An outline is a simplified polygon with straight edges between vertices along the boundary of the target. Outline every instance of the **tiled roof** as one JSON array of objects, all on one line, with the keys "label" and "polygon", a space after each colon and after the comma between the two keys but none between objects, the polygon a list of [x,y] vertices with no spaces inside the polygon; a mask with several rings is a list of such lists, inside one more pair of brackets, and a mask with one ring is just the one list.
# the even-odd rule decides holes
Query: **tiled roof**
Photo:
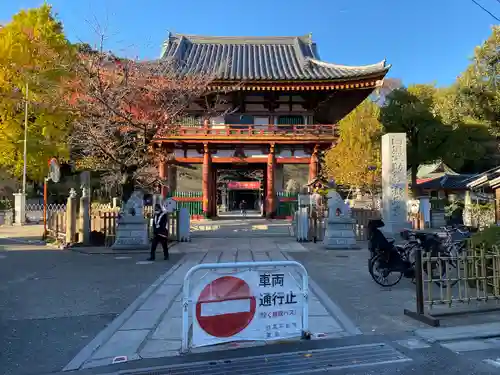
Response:
[{"label": "tiled roof", "polygon": [[161,58],[173,59],[179,66],[183,74],[189,73],[214,72],[219,80],[314,80],[350,80],[372,77],[376,78],[383,77],[388,71],[391,66],[386,64],[385,60],[375,64],[362,66],[349,66],[327,63],[320,60],[316,45],[312,40],[311,35],[298,37],[226,37],[198,36],[179,34],[171,34],[164,44]]},{"label": "tiled roof", "polygon": [[456,175],[444,174],[442,177],[426,180],[422,182],[418,182],[419,188],[423,189],[436,190],[446,189],[447,190],[458,190],[467,189],[467,183],[471,175]]}]

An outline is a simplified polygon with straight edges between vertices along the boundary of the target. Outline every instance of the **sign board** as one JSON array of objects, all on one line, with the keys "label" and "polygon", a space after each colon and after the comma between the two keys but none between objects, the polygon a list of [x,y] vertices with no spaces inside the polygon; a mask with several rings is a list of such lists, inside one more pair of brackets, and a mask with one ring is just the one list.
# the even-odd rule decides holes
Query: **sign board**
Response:
[{"label": "sign board", "polygon": [[300,286],[289,271],[263,271],[251,270],[224,275],[213,271],[208,272],[192,290],[193,312],[192,347],[198,347],[234,341],[255,341],[276,340],[301,336],[302,332],[303,295]]},{"label": "sign board", "polygon": [[260,189],[260,182],[258,181],[231,181],[227,183],[227,188],[231,190],[256,190]]}]

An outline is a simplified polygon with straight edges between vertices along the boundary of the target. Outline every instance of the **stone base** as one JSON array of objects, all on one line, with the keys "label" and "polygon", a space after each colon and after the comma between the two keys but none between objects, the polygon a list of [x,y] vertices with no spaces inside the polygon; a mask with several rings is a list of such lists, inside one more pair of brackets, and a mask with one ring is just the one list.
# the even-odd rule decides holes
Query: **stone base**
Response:
[{"label": "stone base", "polygon": [[344,250],[357,249],[361,248],[357,245],[353,227],[355,220],[348,218],[335,218],[335,220],[328,220],[325,236],[323,243],[324,247],[329,250]]},{"label": "stone base", "polygon": [[147,222],[143,217],[126,216],[121,218],[117,227],[116,238],[115,243],[110,247],[114,250],[142,250],[147,249],[150,247]]}]

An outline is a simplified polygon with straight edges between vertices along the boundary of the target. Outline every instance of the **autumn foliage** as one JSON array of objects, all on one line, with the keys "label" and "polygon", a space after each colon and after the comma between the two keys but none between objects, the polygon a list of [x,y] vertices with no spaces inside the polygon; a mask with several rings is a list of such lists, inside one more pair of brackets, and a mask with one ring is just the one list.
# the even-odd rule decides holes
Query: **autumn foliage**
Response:
[{"label": "autumn foliage", "polygon": [[167,150],[158,147],[157,140],[176,131],[180,119],[184,116],[190,104],[210,94],[211,73],[179,76],[176,64],[165,59],[146,63],[123,59],[119,59],[112,55],[96,51],[80,53],[76,78],[68,83],[67,100],[72,109],[75,119],[70,140],[73,154],[80,159],[90,158],[95,161],[94,169],[101,170],[105,176],[106,182],[121,185],[127,184],[129,190],[138,183],[144,186],[149,186],[157,182],[158,174],[156,169],[160,160],[173,162],[172,154]]}]

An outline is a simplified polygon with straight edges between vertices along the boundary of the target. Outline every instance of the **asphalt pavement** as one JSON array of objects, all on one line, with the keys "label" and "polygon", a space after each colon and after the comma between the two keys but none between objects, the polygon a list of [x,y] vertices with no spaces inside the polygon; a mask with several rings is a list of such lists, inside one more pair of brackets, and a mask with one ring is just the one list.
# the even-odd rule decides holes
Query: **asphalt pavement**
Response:
[{"label": "asphalt pavement", "polygon": [[12,240],[0,237],[0,345],[2,349],[0,364],[0,374],[16,375],[48,373],[61,370],[76,354],[160,276],[182,257],[178,254],[171,254],[171,261],[144,262],[145,254],[123,255],[88,255],[65,250],[52,249],[33,242],[29,243],[21,239]]}]

